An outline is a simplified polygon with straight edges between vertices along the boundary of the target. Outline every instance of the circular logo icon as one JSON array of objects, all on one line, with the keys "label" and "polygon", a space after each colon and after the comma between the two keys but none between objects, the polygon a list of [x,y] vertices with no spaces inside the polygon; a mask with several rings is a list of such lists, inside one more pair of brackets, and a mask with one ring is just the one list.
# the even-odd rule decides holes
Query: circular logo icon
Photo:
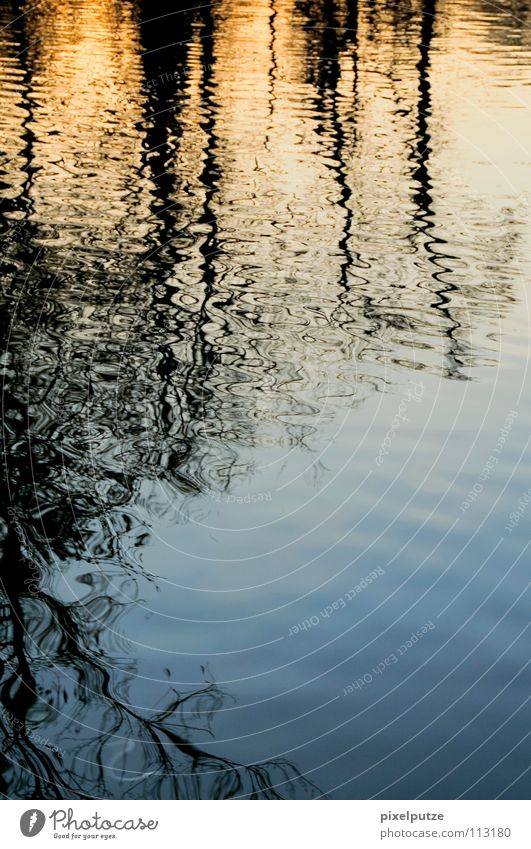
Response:
[{"label": "circular logo icon", "polygon": [[23,835],[27,837],[32,837],[37,835],[41,831],[45,824],[46,818],[44,813],[37,809],[30,809],[23,814],[20,819],[20,829]]}]

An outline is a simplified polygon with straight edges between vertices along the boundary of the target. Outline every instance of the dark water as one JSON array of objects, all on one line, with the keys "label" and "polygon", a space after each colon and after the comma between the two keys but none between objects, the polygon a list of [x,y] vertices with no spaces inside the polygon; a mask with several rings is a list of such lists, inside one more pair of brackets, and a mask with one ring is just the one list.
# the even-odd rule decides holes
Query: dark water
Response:
[{"label": "dark water", "polygon": [[522,798],[529,794],[528,611],[531,385],[528,375],[531,165],[528,143],[531,99],[531,13],[526,0],[512,2],[220,0],[210,5],[100,0],[1,3],[0,72],[3,93],[0,135],[4,487],[1,634],[1,794],[13,798],[198,798],[239,797]]}]

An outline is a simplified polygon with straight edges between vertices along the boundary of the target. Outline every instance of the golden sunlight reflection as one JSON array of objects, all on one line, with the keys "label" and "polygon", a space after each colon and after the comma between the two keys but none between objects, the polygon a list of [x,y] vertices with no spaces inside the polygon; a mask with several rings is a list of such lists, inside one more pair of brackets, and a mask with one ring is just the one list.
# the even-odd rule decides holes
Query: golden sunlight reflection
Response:
[{"label": "golden sunlight reflection", "polygon": [[150,228],[148,187],[130,175],[143,172],[141,126],[144,106],[141,91],[143,79],[138,27],[134,5],[103,0],[53,0],[27,12],[28,62],[32,65],[31,117],[27,125],[34,137],[32,149],[34,175],[30,195],[38,243],[49,247],[69,244],[77,251],[96,253],[100,251],[119,250],[125,256],[144,250],[143,240]]}]

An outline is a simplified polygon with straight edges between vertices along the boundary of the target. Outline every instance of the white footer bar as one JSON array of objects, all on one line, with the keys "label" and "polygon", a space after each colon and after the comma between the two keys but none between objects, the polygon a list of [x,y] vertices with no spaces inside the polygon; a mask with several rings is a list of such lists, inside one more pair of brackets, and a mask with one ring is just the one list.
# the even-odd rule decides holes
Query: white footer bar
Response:
[{"label": "white footer bar", "polygon": [[212,845],[217,849],[328,849],[333,843],[336,848],[407,847],[411,849],[430,847],[506,847],[510,849],[530,849],[529,804],[524,801],[398,801],[307,801],[220,803],[209,801],[4,801],[1,806],[2,842],[5,847],[31,846],[36,847],[85,845],[124,847],[151,846],[157,849],[190,845],[203,849]]}]

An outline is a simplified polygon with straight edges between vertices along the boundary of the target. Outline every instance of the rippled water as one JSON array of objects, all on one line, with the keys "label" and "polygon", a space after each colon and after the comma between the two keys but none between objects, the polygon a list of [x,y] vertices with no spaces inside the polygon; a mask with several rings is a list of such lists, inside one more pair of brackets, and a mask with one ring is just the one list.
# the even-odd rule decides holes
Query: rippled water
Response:
[{"label": "rippled water", "polygon": [[12,798],[172,798],[328,796],[334,798],[525,798],[528,792],[528,628],[530,379],[528,375],[531,161],[527,142],[531,101],[531,12],[526,1],[414,0],[398,3],[340,0],[221,0],[208,6],[155,0],[31,0],[0,4],[2,305],[4,484],[1,638],[2,793]]}]

